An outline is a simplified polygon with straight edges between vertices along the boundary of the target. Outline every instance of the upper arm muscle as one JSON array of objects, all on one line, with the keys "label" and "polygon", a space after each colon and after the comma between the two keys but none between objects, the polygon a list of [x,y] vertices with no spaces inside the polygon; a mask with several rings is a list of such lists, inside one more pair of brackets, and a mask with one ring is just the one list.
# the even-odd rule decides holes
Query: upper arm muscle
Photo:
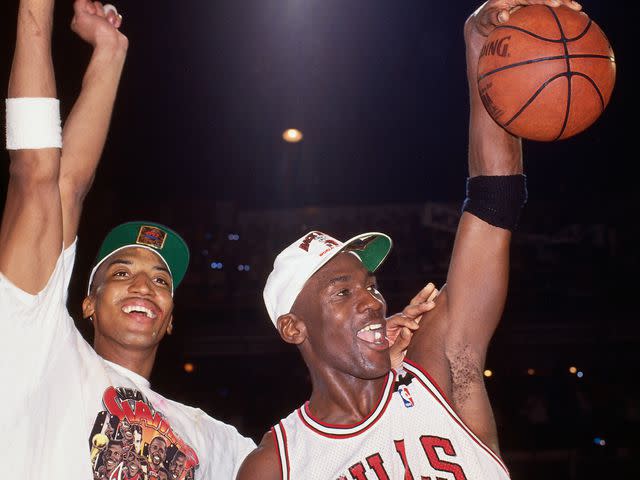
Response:
[{"label": "upper arm muscle", "polygon": [[272,432],[267,432],[264,436],[259,446],[245,458],[237,474],[237,480],[253,480],[258,478],[266,480],[281,480],[281,473],[278,455],[273,442]]},{"label": "upper arm muscle", "polygon": [[62,248],[62,217],[57,177],[60,151],[56,149],[20,150],[11,153],[11,172],[0,234],[0,271],[13,283],[24,291],[35,294],[45,286],[59,256]]}]

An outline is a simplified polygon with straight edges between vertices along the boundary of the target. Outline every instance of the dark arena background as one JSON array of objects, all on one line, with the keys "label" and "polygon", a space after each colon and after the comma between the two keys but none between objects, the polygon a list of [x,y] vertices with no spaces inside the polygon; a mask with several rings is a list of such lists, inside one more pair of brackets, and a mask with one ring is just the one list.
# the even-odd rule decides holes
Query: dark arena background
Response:
[{"label": "dark arena background", "polygon": [[[307,230],[321,229],[343,239],[366,230],[389,232],[396,244],[378,277],[391,312],[399,310],[428,280],[442,285],[464,194],[468,113],[462,26],[476,2],[390,1],[366,0],[141,1],[123,0],[117,3],[131,45],[106,148],[82,218],[74,278],[68,304],[82,331],[91,342],[91,327],[80,319],[80,306],[90,266],[103,235],[118,222],[135,219],[155,220],[173,226],[191,245],[192,261],[184,283],[176,293],[175,334],[163,341],[151,381],[160,393],[198,407],[258,441],[267,428],[306,399],[310,386],[305,367],[296,350],[280,341],[262,304],[262,289],[276,253]],[[583,8],[607,34],[616,55],[618,77],[609,107],[592,127],[571,139],[551,143],[523,142],[530,197],[513,243],[509,301],[487,357],[486,381],[495,410],[503,454],[514,480],[545,479],[640,478],[640,398],[638,394],[638,211],[635,143],[637,78],[632,72],[638,59],[630,2],[584,0]],[[91,50],[71,33],[72,1],[57,1],[53,53],[64,116],[75,98]],[[2,80],[6,88],[14,41],[17,1],[4,0],[0,16]],[[283,142],[282,133],[289,128],[299,128],[305,137],[298,143]],[[8,156],[5,152],[1,183],[3,202],[8,175]]]}]

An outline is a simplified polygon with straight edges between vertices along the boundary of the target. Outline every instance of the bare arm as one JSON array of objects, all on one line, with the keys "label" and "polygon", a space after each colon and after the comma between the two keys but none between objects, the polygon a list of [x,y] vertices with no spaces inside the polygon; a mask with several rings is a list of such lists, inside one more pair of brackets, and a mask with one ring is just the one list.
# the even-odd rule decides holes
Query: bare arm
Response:
[{"label": "bare arm", "polygon": [[75,240],[83,202],[90,189],[98,163],[104,147],[128,46],[128,39],[118,30],[122,18],[110,11],[107,16],[102,6],[89,0],[76,0],[74,4],[74,16],[71,26],[78,35],[93,46],[93,54],[84,76],[81,91],[64,125],[62,156],[59,179],[59,185],[62,204],[64,243],[67,247]]},{"label": "bare arm", "polygon": [[[0,236],[0,271],[21,289],[35,294],[44,287],[52,271],[63,245],[68,246],[75,240],[82,203],[90,187],[104,145],[128,44],[126,37],[117,31],[122,19],[113,13],[105,15],[102,5],[88,0],[75,0],[72,28],[84,40],[91,44],[94,50],[83,80],[81,92],[63,128],[63,149],[16,150],[11,152],[10,177]],[[51,35],[53,19],[53,0],[22,0],[19,8],[16,44],[8,92],[8,97],[56,97],[56,91],[51,52]]]},{"label": "bare arm", "polygon": [[256,479],[271,480],[281,480],[281,473],[279,459],[275,446],[272,431],[265,434],[257,448],[248,455],[243,462],[236,476],[236,480],[252,480]]},{"label": "bare arm", "polygon": [[[19,288],[31,293],[37,293],[45,284],[62,249],[62,216],[58,180],[60,164],[60,150],[56,148],[10,150],[10,177],[0,233],[0,271]],[[51,36],[53,20],[53,0],[21,0],[18,12],[16,43],[8,88],[8,98],[29,97],[56,97],[56,88],[51,53]]]},{"label": "bare arm", "polygon": [[[483,377],[487,348],[502,315],[507,293],[511,231],[493,226],[466,211],[461,218],[456,235],[446,283],[433,311],[426,314],[420,329],[416,334],[406,356],[425,366],[447,394],[455,410],[476,435],[495,451],[499,450],[496,428]],[[580,8],[564,0],[559,2],[549,1],[490,0],[468,18],[464,29],[470,102],[469,150],[469,177],[515,175],[523,172],[521,141],[504,130],[493,121],[482,104],[477,87],[476,72],[480,50],[488,33],[499,23],[507,19],[509,11],[520,5],[543,3],[553,6],[564,3],[575,8]]]}]

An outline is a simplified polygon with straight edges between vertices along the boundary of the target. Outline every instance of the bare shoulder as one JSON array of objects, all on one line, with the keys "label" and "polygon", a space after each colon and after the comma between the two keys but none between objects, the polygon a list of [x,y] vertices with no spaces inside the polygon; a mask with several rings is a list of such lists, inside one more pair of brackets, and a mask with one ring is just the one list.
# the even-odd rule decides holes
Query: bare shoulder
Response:
[{"label": "bare shoulder", "polygon": [[268,480],[281,480],[281,470],[278,453],[276,449],[272,431],[266,432],[257,448],[248,455],[243,462],[238,472],[236,480],[253,480],[257,478]]}]

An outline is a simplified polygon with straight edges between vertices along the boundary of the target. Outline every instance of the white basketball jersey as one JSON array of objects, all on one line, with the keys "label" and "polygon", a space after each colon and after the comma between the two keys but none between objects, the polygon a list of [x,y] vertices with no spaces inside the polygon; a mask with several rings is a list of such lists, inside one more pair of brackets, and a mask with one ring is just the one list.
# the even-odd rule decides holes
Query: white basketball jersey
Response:
[{"label": "white basketball jersey", "polygon": [[359,423],[351,425],[332,425],[323,423],[313,418],[306,403],[272,428],[280,460],[283,480],[422,480],[509,480],[509,473],[502,461],[469,430],[453,410],[440,390],[423,370],[411,362],[405,362],[399,373],[390,372],[379,402],[371,414]]}]

